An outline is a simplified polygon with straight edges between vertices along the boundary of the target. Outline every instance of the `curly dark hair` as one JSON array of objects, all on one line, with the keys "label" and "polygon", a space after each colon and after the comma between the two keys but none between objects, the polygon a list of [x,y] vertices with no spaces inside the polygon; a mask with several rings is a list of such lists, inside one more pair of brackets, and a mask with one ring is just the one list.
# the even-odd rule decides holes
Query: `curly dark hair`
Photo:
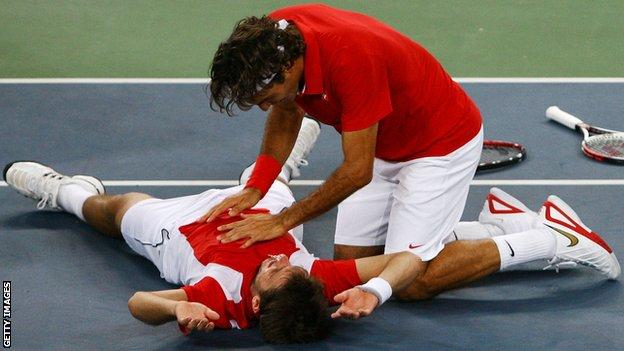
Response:
[{"label": "curly dark hair", "polygon": [[328,309],[328,303],[324,296],[322,283],[318,280],[305,274],[293,274],[283,286],[260,293],[260,318],[259,325],[262,336],[265,341],[277,344],[304,343],[316,341],[326,338],[330,331],[332,323]]},{"label": "curly dark hair", "polygon": [[[284,83],[283,70],[290,68],[295,60],[305,53],[305,43],[302,37],[293,25],[289,25],[285,30],[279,29],[276,21],[266,16],[261,17],[248,17],[238,22],[229,38],[220,44],[210,68],[210,105],[213,110],[233,115],[233,109],[235,105],[242,110],[249,110],[253,105],[249,100],[258,93],[258,88],[262,89],[268,87],[274,83]],[[275,74],[274,78],[268,83],[262,82]],[[283,47],[283,52],[278,46]]]}]

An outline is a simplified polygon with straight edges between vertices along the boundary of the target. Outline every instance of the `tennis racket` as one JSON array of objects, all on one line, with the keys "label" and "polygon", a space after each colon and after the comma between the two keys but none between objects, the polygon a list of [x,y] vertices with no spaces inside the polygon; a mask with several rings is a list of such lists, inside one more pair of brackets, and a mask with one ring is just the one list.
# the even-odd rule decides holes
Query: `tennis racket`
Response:
[{"label": "tennis racket", "polygon": [[582,150],[585,155],[598,161],[620,164],[624,164],[624,133],[622,132],[592,126],[584,122],[580,119],[560,109],[556,106],[551,106],[546,111],[546,117],[559,123],[571,129],[577,130],[583,134]]},{"label": "tennis racket", "polygon": [[500,168],[516,164],[522,161],[526,158],[526,150],[521,144],[507,141],[489,140],[484,140],[483,147],[479,164],[477,168],[477,172],[481,172]]}]

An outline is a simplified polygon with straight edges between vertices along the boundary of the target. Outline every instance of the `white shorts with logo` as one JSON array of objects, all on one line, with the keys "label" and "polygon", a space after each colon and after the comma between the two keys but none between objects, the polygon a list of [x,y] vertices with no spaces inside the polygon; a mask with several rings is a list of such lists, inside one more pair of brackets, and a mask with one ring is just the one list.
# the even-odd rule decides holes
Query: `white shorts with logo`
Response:
[{"label": "white shorts with logo", "polygon": [[445,239],[459,221],[463,212],[470,185],[480,158],[483,140],[483,129],[475,137],[463,146],[449,154],[441,157],[428,157],[402,162],[389,162],[375,158],[373,179],[370,183],[347,198],[338,207],[338,212],[334,244],[357,246],[372,246],[385,245],[385,253],[408,251],[415,253],[424,261],[428,261],[436,257],[443,248]]},{"label": "white shorts with logo", "polygon": [[[206,267],[196,260],[192,248],[186,239],[179,231],[179,227],[193,222],[202,216],[211,208],[219,203],[224,199],[242,190],[243,186],[224,189],[212,189],[196,195],[167,199],[148,199],[141,201],[129,208],[122,219],[121,230],[124,239],[133,251],[150,260],[159,270],[163,278],[171,283],[186,285],[195,283],[206,275]],[[278,213],[293,204],[295,200],[288,186],[276,180],[265,197],[254,208],[266,208],[272,213]],[[303,234],[303,227],[299,226],[289,232],[301,242]]]}]

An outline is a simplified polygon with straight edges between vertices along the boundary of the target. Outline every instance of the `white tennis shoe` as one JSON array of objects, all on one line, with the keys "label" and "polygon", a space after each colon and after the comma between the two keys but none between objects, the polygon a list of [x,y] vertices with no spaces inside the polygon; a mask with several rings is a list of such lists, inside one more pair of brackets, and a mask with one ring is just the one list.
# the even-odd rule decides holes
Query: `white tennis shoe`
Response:
[{"label": "white tennis shoe", "polygon": [[299,168],[303,165],[307,167],[308,163],[307,158],[315,144],[320,132],[320,126],[319,122],[311,118],[304,117],[302,123],[299,133],[290,155],[284,164],[290,171],[292,179],[300,176],[300,172]]},{"label": "white tennis shoe", "polygon": [[[307,166],[308,162],[306,159],[314,146],[320,133],[320,124],[315,120],[304,116],[301,127],[291,153],[283,166],[289,171],[291,178],[295,178],[300,176],[300,172],[299,167],[303,165]],[[255,163],[253,163],[245,169],[243,171],[239,177],[239,184],[245,184],[249,178],[255,166]]]},{"label": "white tennis shoe", "polygon": [[543,227],[538,214],[528,208],[519,200],[498,188],[491,188],[478,218],[479,223],[493,225],[501,229],[504,234],[512,234]]},{"label": "white tennis shoe", "polygon": [[545,225],[552,229],[557,239],[557,246],[554,258],[549,261],[550,265],[544,269],[554,268],[557,269],[563,264],[573,262],[596,269],[607,276],[610,279],[615,279],[620,275],[621,269],[618,261],[613,251],[605,241],[596,233],[583,224],[580,218],[572,209],[569,205],[555,195],[550,195],[542,207],[539,214]]},{"label": "white tennis shoe", "polygon": [[62,210],[57,203],[57,199],[60,186],[66,184],[76,184],[95,195],[104,194],[105,190],[104,186],[100,180],[94,177],[85,175],[66,176],[58,173],[51,168],[39,163],[30,161],[16,161],[6,165],[4,169],[3,176],[5,181],[20,194],[38,201],[37,208],[41,210],[49,210],[58,211]]}]

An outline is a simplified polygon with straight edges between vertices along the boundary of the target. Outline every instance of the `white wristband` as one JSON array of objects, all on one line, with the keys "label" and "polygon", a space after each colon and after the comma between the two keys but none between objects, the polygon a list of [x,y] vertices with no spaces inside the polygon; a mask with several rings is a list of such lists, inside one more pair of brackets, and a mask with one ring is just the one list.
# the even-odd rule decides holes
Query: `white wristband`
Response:
[{"label": "white wristband", "polygon": [[376,277],[371,279],[366,283],[362,285],[357,286],[357,288],[370,293],[376,296],[379,301],[378,305],[382,304],[389,299],[392,295],[392,288],[388,282],[382,278]]}]

